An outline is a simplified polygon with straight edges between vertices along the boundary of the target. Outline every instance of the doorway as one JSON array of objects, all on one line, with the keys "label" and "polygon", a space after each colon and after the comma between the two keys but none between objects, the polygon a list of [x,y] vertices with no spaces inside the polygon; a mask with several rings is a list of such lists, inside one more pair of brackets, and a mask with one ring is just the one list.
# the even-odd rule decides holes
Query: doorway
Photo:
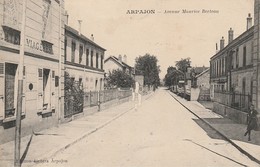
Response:
[{"label": "doorway", "polygon": [[6,62],[5,73],[5,118],[11,117],[15,116],[15,111],[17,103],[17,98],[18,80],[18,72],[17,68],[18,66],[17,64],[7,63]]}]

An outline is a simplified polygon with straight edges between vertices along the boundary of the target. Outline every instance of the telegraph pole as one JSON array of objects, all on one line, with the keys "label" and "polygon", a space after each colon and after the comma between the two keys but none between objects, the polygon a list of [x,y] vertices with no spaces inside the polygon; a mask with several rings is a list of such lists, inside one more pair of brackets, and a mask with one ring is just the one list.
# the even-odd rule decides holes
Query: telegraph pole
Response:
[{"label": "telegraph pole", "polygon": [[16,118],[15,137],[15,141],[14,160],[14,166],[16,167],[20,167],[21,165],[20,158],[20,154],[21,136],[21,120],[22,106],[23,94],[22,96],[23,90],[23,78],[24,60],[24,50],[25,32],[25,27],[26,9],[26,0],[23,0],[23,5],[22,20],[21,29],[20,48],[19,60],[18,73],[18,94],[17,101]]}]

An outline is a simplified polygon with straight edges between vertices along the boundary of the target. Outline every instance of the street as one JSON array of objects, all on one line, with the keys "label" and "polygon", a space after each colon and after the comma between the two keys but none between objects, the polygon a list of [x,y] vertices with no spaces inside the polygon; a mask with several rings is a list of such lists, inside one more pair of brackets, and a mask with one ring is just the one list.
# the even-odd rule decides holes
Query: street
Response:
[{"label": "street", "polygon": [[258,166],[226,141],[218,137],[210,138],[217,135],[213,130],[207,130],[207,134],[203,129],[210,127],[202,127],[196,123],[197,118],[184,108],[177,101],[173,99],[167,91],[161,88],[156,93],[140,105],[137,110],[131,110],[123,116],[96,132],[88,136],[71,147],[59,153],[47,163],[39,163],[39,166],[77,166],[100,167],[129,167],[160,166],[164,167],[181,166],[201,167],[206,166],[226,166],[230,167],[237,166]]}]

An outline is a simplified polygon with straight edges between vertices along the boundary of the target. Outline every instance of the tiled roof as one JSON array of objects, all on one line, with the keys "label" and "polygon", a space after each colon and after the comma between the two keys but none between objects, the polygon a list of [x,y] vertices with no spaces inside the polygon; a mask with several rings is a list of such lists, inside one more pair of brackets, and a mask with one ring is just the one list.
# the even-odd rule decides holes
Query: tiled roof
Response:
[{"label": "tiled roof", "polygon": [[112,56],[108,57],[105,61],[105,62],[109,60],[109,59],[113,59],[115,61],[120,65],[123,67],[132,68],[134,68],[130,66],[122,61],[121,63],[121,60],[120,62],[118,58],[114,56]]},{"label": "tiled roof", "polygon": [[79,36],[79,32],[73,28],[67,25],[65,25],[65,30],[80,38],[85,41],[105,51],[107,50],[105,49],[94,42],[85,36],[81,34]]}]

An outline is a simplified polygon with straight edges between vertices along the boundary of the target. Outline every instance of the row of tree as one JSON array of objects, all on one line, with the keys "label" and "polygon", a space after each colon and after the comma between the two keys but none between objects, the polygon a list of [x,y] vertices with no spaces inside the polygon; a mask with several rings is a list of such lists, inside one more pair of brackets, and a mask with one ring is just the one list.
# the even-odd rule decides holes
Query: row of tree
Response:
[{"label": "row of tree", "polygon": [[107,79],[106,77],[107,83],[106,87],[113,87],[128,88],[133,86],[134,85],[134,75],[136,75],[140,75],[144,76],[144,85],[156,87],[158,87],[160,83],[159,72],[160,74],[160,67],[158,64],[158,60],[156,56],[147,53],[143,56],[140,56],[135,59],[134,74],[133,76],[123,71],[118,69],[113,71],[109,73]]}]

